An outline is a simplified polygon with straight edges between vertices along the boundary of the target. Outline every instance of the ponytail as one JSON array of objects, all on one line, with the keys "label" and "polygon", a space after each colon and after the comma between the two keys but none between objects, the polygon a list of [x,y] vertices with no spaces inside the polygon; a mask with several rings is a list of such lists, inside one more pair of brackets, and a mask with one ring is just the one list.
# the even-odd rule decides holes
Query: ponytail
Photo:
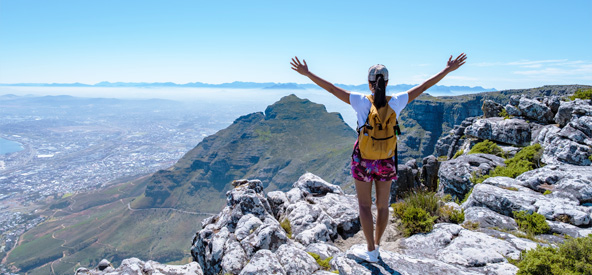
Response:
[{"label": "ponytail", "polygon": [[386,101],[386,85],[383,74],[378,74],[375,81],[372,83],[374,90],[374,105],[377,109],[381,107],[386,106],[387,102]]}]

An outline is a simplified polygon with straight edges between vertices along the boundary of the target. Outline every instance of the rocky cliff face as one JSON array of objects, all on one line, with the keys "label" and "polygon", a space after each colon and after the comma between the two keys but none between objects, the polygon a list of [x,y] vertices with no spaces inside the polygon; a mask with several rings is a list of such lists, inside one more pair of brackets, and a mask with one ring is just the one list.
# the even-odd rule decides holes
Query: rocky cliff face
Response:
[{"label": "rocky cliff face", "polygon": [[356,134],[343,120],[339,114],[327,112],[323,105],[313,103],[292,95],[283,98],[266,109],[264,113],[254,113],[238,118],[232,125],[205,139],[169,169],[157,172],[149,179],[144,198],[135,203],[135,207],[179,207],[189,209],[199,209],[205,212],[218,210],[223,200],[224,191],[229,190],[231,181],[238,178],[255,178],[260,180],[265,188],[272,190],[284,190],[302,174],[309,171],[328,179],[335,184],[342,184],[351,181],[349,174],[348,164]]},{"label": "rocky cliff face", "polygon": [[433,97],[428,95],[422,95],[404,109],[399,120],[403,126],[403,134],[400,138],[399,147],[401,164],[413,158],[418,161],[427,156],[433,154],[446,155],[439,152],[436,144],[440,138],[444,137],[457,125],[461,125],[466,118],[479,116],[483,115],[482,105],[487,100],[492,100],[503,106],[509,103],[511,95],[523,95],[528,98],[539,98],[556,96],[556,98],[572,94],[579,89],[590,89],[592,86],[574,85],[556,85],[530,89],[518,89],[458,96]]}]

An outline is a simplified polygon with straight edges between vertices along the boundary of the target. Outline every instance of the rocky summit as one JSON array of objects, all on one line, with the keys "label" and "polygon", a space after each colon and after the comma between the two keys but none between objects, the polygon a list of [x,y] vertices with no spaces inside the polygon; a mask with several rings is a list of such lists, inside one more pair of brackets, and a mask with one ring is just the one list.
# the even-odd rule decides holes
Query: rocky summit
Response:
[{"label": "rocky summit", "polygon": [[[425,157],[421,169],[413,159],[399,166],[399,178],[393,185],[391,196],[393,202],[402,202],[403,194],[423,189],[437,192],[439,207],[463,213],[463,219],[454,223],[438,219],[436,224],[426,232],[404,237],[401,231],[402,221],[396,217],[395,206],[390,209],[393,214],[380,246],[380,255],[378,263],[368,263],[355,257],[352,250],[366,247],[359,223],[356,197],[344,193],[341,187],[327,182],[312,173],[305,173],[286,190],[266,192],[264,183],[259,180],[236,180],[226,194],[226,204],[220,212],[204,220],[191,243],[191,254],[195,262],[182,266],[169,266],[132,259],[125,260],[125,265],[116,269],[104,265],[91,270],[80,268],[77,274],[144,274],[149,270],[155,274],[179,274],[177,270],[192,270],[193,274],[469,274],[516,274],[520,270],[517,264],[524,252],[540,247],[556,247],[567,239],[589,236],[592,232],[592,101],[578,99],[571,101],[551,96],[539,97],[513,96],[505,106],[500,102],[486,102],[482,105],[485,116],[467,118],[437,142],[437,156]],[[523,226],[522,215],[536,215],[542,219],[536,226],[543,224],[546,229],[533,233]],[[499,176],[500,170],[513,168],[518,161],[521,173]]]}]

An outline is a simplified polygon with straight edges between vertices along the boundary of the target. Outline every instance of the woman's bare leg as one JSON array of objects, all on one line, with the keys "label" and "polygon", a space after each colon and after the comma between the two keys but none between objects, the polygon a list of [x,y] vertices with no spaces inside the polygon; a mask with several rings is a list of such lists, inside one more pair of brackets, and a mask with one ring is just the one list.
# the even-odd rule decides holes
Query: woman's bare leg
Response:
[{"label": "woman's bare leg", "polygon": [[373,232],[374,234],[374,228],[372,214],[371,210],[372,202],[371,192],[372,188],[372,183],[355,180],[355,184],[359,206],[359,216],[363,232],[366,239],[368,252],[375,250]]},{"label": "woman's bare leg", "polygon": [[392,181],[376,181],[376,195],[377,217],[376,228],[374,242],[376,245],[380,245],[380,241],[388,223],[389,217],[389,204],[390,192]]}]

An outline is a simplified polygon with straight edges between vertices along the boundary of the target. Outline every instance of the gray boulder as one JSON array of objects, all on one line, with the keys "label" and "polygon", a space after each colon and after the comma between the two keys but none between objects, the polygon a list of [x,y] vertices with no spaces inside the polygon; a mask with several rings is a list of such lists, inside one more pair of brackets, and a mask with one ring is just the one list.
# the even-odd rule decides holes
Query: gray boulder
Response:
[{"label": "gray boulder", "polygon": [[560,136],[552,136],[546,141],[548,145],[544,149],[542,160],[546,163],[551,164],[559,164],[563,163],[584,166],[590,165],[592,163],[589,158],[592,153],[592,149],[591,147]]},{"label": "gray boulder", "polygon": [[516,107],[512,105],[508,104],[505,107],[507,114],[511,116],[521,116],[522,114],[520,110]]},{"label": "gray boulder", "polygon": [[221,262],[221,267],[224,274],[228,273],[233,274],[237,274],[243,269],[245,265],[248,261],[248,257],[246,253],[239,242],[233,238],[229,238],[226,242],[224,248],[224,256]]},{"label": "gray boulder", "polygon": [[356,258],[352,252],[355,249],[364,249],[366,245],[354,245],[346,252],[344,256],[338,256],[331,261],[331,266],[342,274],[348,275],[393,274],[480,274],[479,272],[471,271],[467,269],[458,267],[432,258],[417,257],[404,253],[399,253],[388,251],[381,251],[380,255],[379,262],[374,264],[362,261]]},{"label": "gray boulder", "polygon": [[271,274],[281,274],[286,275],[287,273],[276,255],[271,251],[263,249],[265,250],[260,250],[255,253],[246,266],[242,270],[238,275],[248,275]]},{"label": "gray boulder", "polygon": [[359,220],[358,205],[357,198],[354,196],[333,194],[335,193],[330,193],[325,196],[311,198],[310,203],[313,203],[319,206],[321,210],[325,213],[332,219],[336,226],[336,232],[331,233],[330,236],[335,236],[335,233],[342,237],[340,238],[347,239],[360,231],[361,225]]},{"label": "gray boulder", "polygon": [[288,198],[284,192],[278,191],[273,191],[268,193],[267,194],[267,199],[272,209],[273,214],[276,219],[277,219],[285,213],[285,209],[290,202]]},{"label": "gray boulder", "polygon": [[464,210],[465,216],[465,221],[478,222],[480,227],[483,228],[497,227],[498,228],[510,230],[517,230],[517,225],[513,218],[503,215],[484,207],[469,207]]},{"label": "gray boulder", "polygon": [[[454,224],[440,223],[435,225],[432,232],[425,234],[417,234],[405,239],[401,240],[398,247],[400,252],[407,256],[424,259],[432,259],[447,265],[453,266],[457,269],[456,273],[449,274],[472,274],[471,271],[480,274],[486,273],[485,270],[513,270],[513,274],[518,270],[506,261],[506,257],[514,259],[518,259],[521,251],[518,247],[505,240],[490,236],[484,233],[471,231]],[[430,270],[427,274],[437,274],[434,270]],[[506,274],[504,273],[491,273],[494,274]],[[411,272],[409,274],[420,274]]]},{"label": "gray boulder", "polygon": [[553,113],[555,114],[557,113],[560,106],[561,101],[559,96],[550,96],[544,98],[543,103],[550,108]]},{"label": "gray boulder", "polygon": [[521,119],[506,119],[499,117],[494,117],[492,118],[479,119],[465,129],[465,134],[468,136],[475,137],[484,140],[489,140],[497,142],[519,146],[524,146],[529,145],[531,138],[531,133],[529,124],[525,121]]},{"label": "gray boulder", "polygon": [[[516,180],[502,177],[489,178],[481,184],[476,185],[473,190],[467,201],[462,205],[463,209],[467,209],[471,207],[484,207],[503,215],[513,218],[513,211],[519,211],[536,212],[544,216],[549,220],[566,220],[570,223],[577,226],[589,226],[591,223],[591,215],[592,211],[589,207],[581,206],[577,200],[573,200],[569,198],[556,196],[546,196],[540,193],[524,187],[534,183],[523,182],[519,179]],[[510,181],[510,183],[503,185],[499,183],[505,181]]]},{"label": "gray boulder", "polygon": [[438,183],[438,174],[440,163],[436,157],[431,155],[423,159],[422,163],[423,163],[421,170],[421,180],[428,191],[435,192],[437,191]]},{"label": "gray boulder", "polygon": [[491,100],[486,100],[483,102],[482,109],[485,118],[494,117],[500,117],[500,113],[502,112],[503,108],[503,106]]},{"label": "gray boulder", "polygon": [[513,106],[518,107],[518,106],[520,102],[521,96],[519,95],[514,95],[510,96],[510,99],[509,104]]},{"label": "gray boulder", "polygon": [[294,188],[298,188],[314,196],[322,196],[328,193],[344,194],[343,190],[337,185],[330,184],[319,177],[311,173],[306,173],[299,178],[293,185]]},{"label": "gray boulder", "polygon": [[536,100],[524,98],[523,96],[520,100],[518,107],[523,116],[531,120],[546,123],[552,123],[554,119],[554,114],[551,109],[544,104]]},{"label": "gray boulder", "polygon": [[280,246],[276,253],[279,260],[285,270],[287,275],[304,275],[311,274],[320,268],[319,266],[314,258],[303,250],[296,247],[295,245],[285,244]]},{"label": "gray boulder", "polygon": [[561,222],[553,221],[547,221],[550,227],[552,233],[560,234],[569,236],[573,238],[576,238],[585,237],[592,233],[592,228],[582,228],[565,223]]},{"label": "gray boulder", "polygon": [[574,117],[588,116],[592,116],[592,105],[590,100],[585,100],[577,99],[573,101],[562,101],[558,110],[553,120],[562,127],[564,127]]},{"label": "gray boulder", "polygon": [[315,204],[311,204],[301,201],[289,206],[286,211],[287,213],[286,217],[291,224],[292,234],[297,241],[306,246],[311,243],[320,241],[323,242],[334,240],[337,236],[337,224],[327,213],[323,211],[321,207]]},{"label": "gray boulder", "polygon": [[152,261],[143,261],[137,258],[127,258],[129,259],[124,259],[119,267],[114,269],[108,261],[106,267],[103,259],[96,269],[81,268],[77,269],[76,275],[141,275],[147,274],[160,275],[172,275],[191,274],[202,275],[204,274],[197,262],[193,262],[183,265],[167,265]]},{"label": "gray boulder", "polygon": [[532,193],[515,191],[502,188],[488,184],[479,184],[475,185],[471,194],[466,202],[462,206],[464,210],[470,207],[484,207],[506,216],[513,217],[513,211],[521,211],[536,212],[537,208],[533,204],[539,199],[541,199],[544,195],[533,192]]},{"label": "gray boulder", "polygon": [[503,158],[487,154],[472,154],[468,155],[462,155],[455,159],[448,161],[442,163],[438,173],[440,181],[438,189],[438,193],[443,194],[450,194],[456,199],[462,200],[467,192],[472,188],[473,184],[471,181],[472,177],[476,175],[484,175],[496,167],[505,165]]},{"label": "gray boulder", "polygon": [[393,203],[400,199],[404,198],[408,193],[412,192],[421,188],[421,185],[419,177],[419,170],[416,162],[414,159],[407,162],[403,165],[398,165],[398,173],[397,178],[391,186],[391,195],[390,202]]},{"label": "gray boulder", "polygon": [[583,116],[581,117],[576,117],[569,122],[559,133],[560,137],[569,139],[578,143],[592,147],[592,116]]},{"label": "gray boulder", "polygon": [[465,131],[466,127],[470,126],[476,118],[474,117],[469,117],[464,120],[460,125],[455,125],[453,129],[449,133],[449,134],[442,137],[437,141],[435,149],[435,154],[438,156],[445,156],[450,160],[459,149],[465,141]]},{"label": "gray boulder", "polygon": [[592,202],[592,166],[580,166],[561,164],[563,165],[548,165],[544,167],[532,170],[524,173],[515,179],[523,185],[539,192],[543,192],[549,188],[541,188],[541,185],[550,186],[552,190],[552,196],[571,199],[581,204]]},{"label": "gray boulder", "polygon": [[329,243],[325,243],[319,242],[321,243],[313,243],[307,246],[305,250],[307,252],[315,253],[316,254],[323,260],[330,257],[333,257],[338,254],[342,252],[335,246]]}]

